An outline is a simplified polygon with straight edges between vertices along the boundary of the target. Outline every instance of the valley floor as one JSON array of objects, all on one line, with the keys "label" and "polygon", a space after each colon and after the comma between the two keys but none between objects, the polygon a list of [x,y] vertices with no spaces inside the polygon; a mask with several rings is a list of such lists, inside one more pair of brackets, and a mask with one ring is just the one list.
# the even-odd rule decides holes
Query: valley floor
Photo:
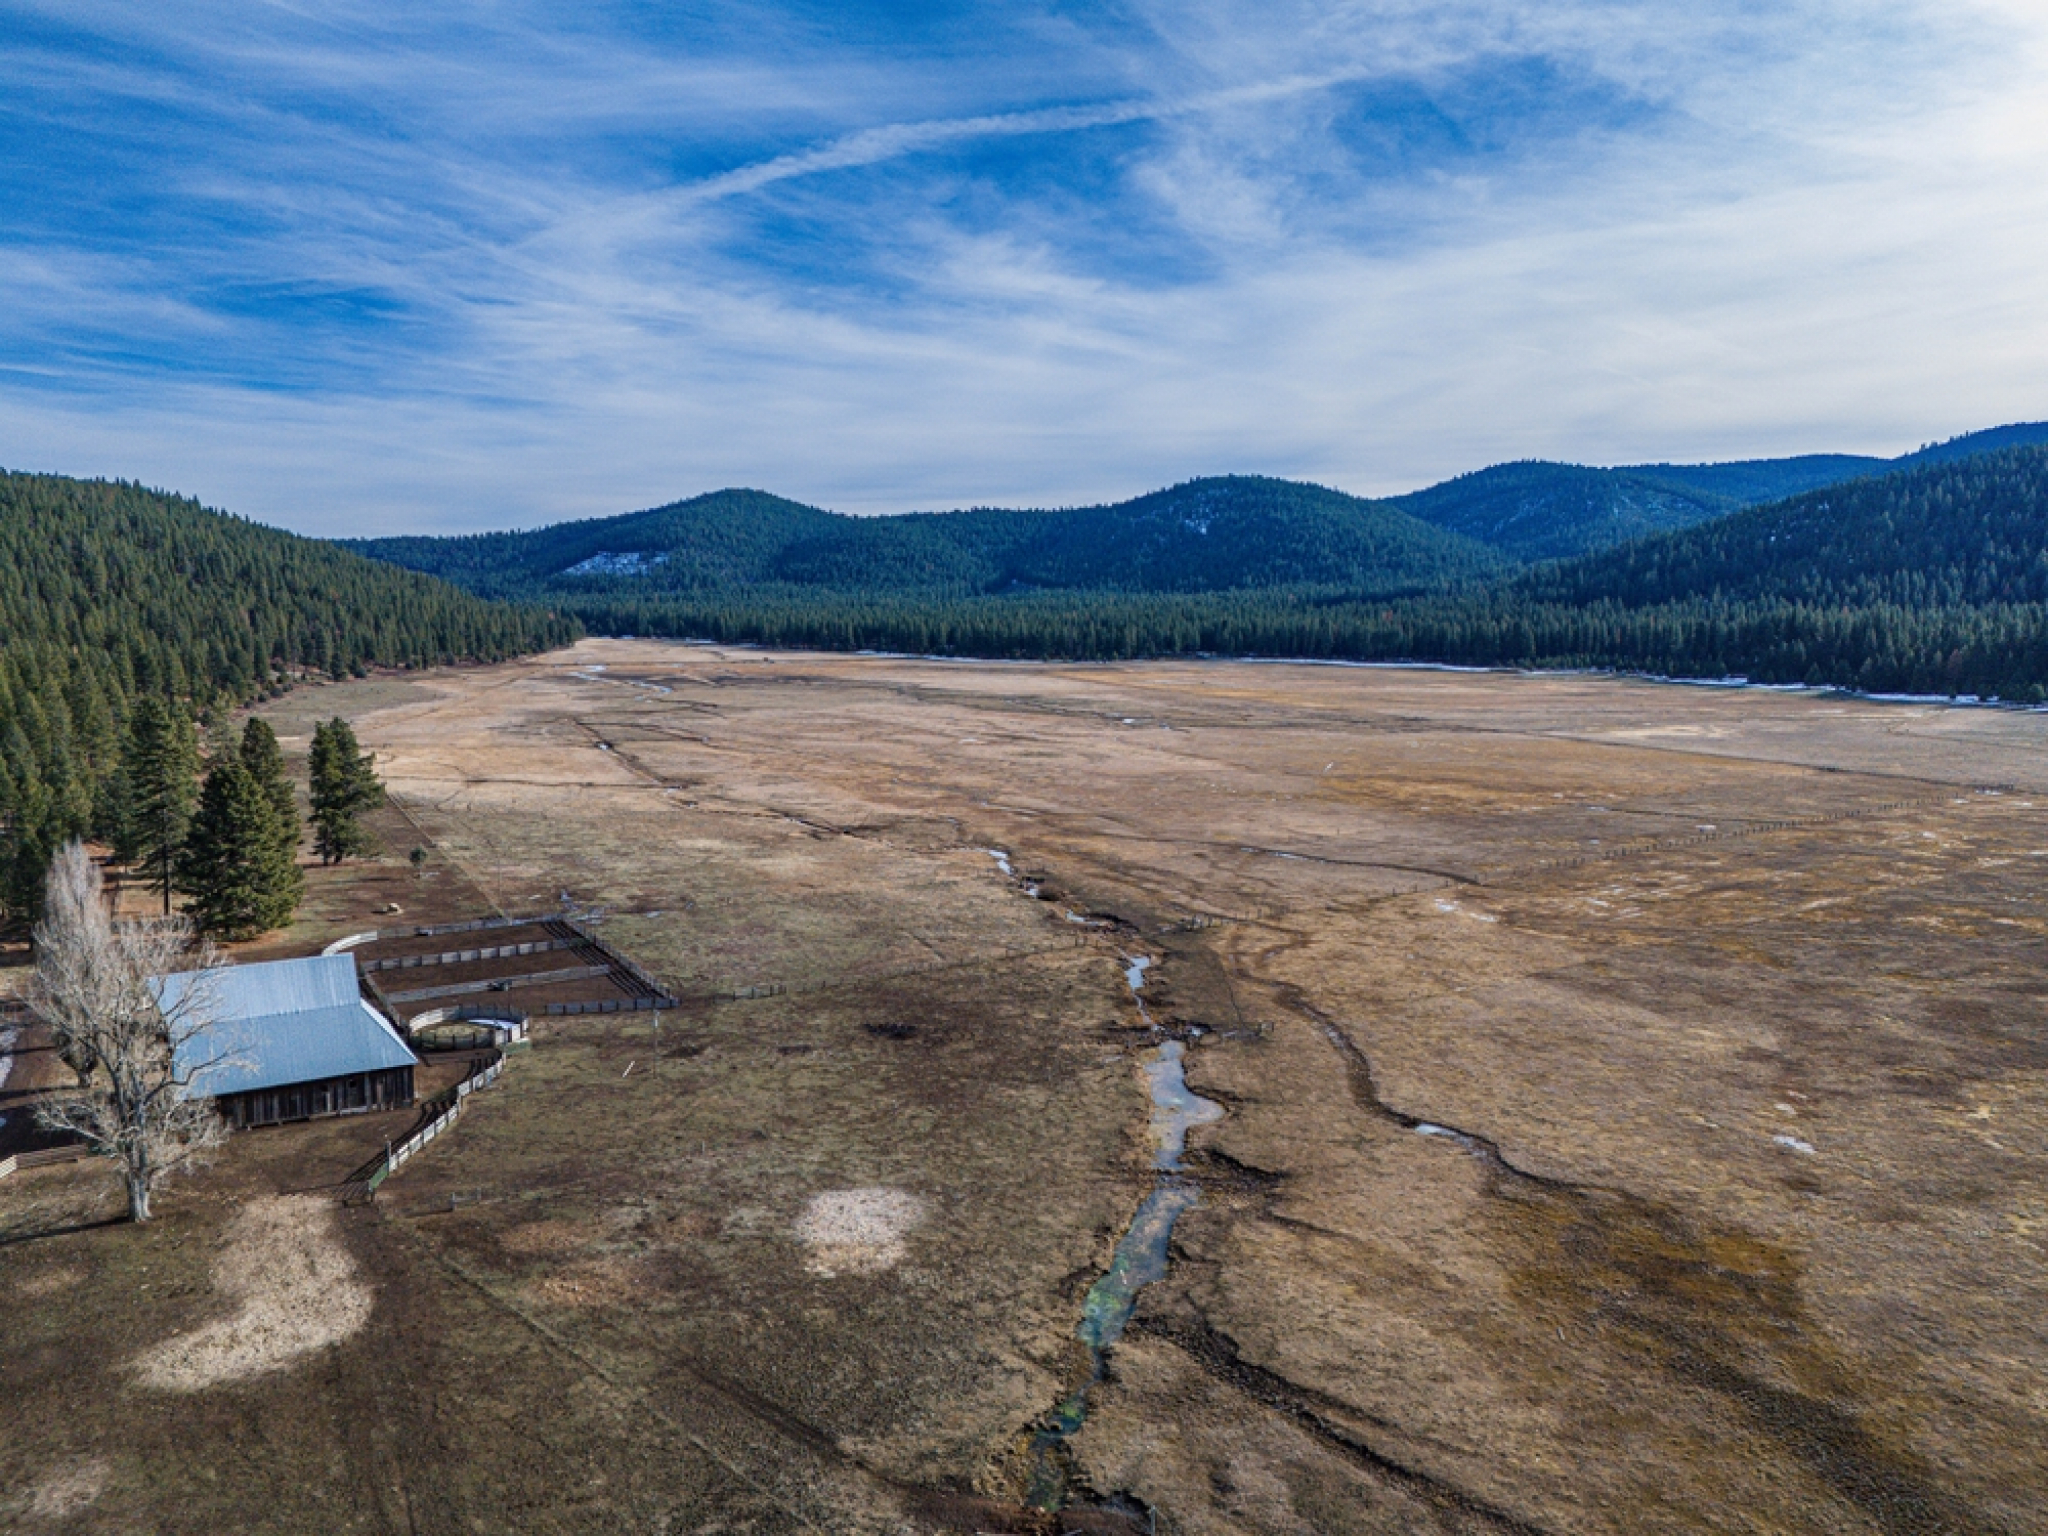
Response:
[{"label": "valley floor", "polygon": [[[534,1532],[1133,1530],[1184,1532],[2020,1532],[2048,1527],[2048,756],[2044,716],[1573,678],[1228,663],[1089,666],[966,664],[594,641],[526,663],[308,690],[266,708],[290,748],[329,714],[350,714],[395,797],[384,860],[317,889],[288,950],[376,924],[372,902],[409,901],[408,920],[575,910],[683,1000],[670,1013],[536,1020],[536,1046],[365,1208],[325,1194],[386,1130],[345,1120],[238,1137],[216,1171],[168,1189],[149,1228],[111,1226],[90,1164],[0,1182],[0,1527],[24,1530]],[[1187,1084],[1224,1114],[1190,1131],[1183,1173],[1197,1193],[1063,1451],[1076,1504],[1057,1522],[1027,1508],[1047,1454],[1038,1431],[1089,1375],[1082,1304],[1155,1180],[1145,1066],[1166,1034],[1185,1042]],[[411,838],[432,854],[423,885],[404,866]]]}]

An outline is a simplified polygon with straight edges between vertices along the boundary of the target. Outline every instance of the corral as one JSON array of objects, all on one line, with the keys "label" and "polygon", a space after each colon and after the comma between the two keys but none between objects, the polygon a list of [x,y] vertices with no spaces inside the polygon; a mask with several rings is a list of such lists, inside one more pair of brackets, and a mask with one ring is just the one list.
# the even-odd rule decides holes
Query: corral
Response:
[{"label": "corral", "polygon": [[[398,1124],[374,1115],[239,1137],[217,1171],[167,1194],[158,1223],[35,1236],[93,1219],[91,1168],[37,1169],[0,1186],[1,1268],[17,1311],[0,1359],[0,1482],[23,1529],[1273,1531],[2017,1533],[2044,1525],[2048,1074],[2047,720],[2035,715],[1613,681],[1241,664],[1042,667],[779,655],[609,641],[518,666],[318,690],[275,706],[279,726],[346,711],[379,760],[435,874],[415,885],[396,856],[319,886],[294,945],[331,943],[402,901],[420,926],[561,909],[654,979],[675,1008],[532,1016],[533,1049],[370,1205],[330,1196]],[[1223,1113],[1186,1131],[1187,1204],[1068,1435],[1054,1433],[1092,1369],[1080,1333],[1121,1242],[1157,1187],[1160,1039],[1182,1043],[1187,1089]],[[438,934],[363,945],[387,994],[486,980],[464,952],[568,938],[510,924],[439,946]],[[325,1333],[243,1253],[287,1235],[346,1305]],[[270,1354],[228,1349],[240,1317],[281,1318]],[[574,945],[509,956],[527,978],[580,965]]]},{"label": "corral", "polygon": [[674,1007],[661,985],[571,917],[496,917],[456,923],[364,932],[330,944],[326,952],[352,954],[364,984],[382,1008],[409,1027],[424,1027],[457,1017],[485,1017],[511,1008],[520,1014],[560,1016]]}]

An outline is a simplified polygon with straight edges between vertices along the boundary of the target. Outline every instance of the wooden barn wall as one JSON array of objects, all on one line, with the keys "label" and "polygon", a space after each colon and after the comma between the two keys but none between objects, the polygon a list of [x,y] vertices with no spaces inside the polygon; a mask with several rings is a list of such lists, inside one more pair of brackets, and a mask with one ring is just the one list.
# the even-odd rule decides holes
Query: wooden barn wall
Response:
[{"label": "wooden barn wall", "polygon": [[323,1116],[399,1108],[410,1104],[414,1098],[413,1067],[405,1066],[223,1096],[218,1101],[222,1114],[238,1129]]}]

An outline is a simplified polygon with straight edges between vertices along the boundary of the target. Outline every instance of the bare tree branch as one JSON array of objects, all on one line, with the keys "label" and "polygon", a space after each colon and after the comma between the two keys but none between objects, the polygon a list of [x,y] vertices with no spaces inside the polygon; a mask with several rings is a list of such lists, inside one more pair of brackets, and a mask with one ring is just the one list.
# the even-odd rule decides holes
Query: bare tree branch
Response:
[{"label": "bare tree branch", "polygon": [[33,995],[39,1011],[50,1021],[60,1052],[80,1077],[76,1088],[54,1092],[39,1105],[38,1118],[45,1126],[74,1133],[122,1165],[133,1220],[149,1220],[151,1191],[164,1176],[199,1162],[225,1139],[227,1129],[210,1098],[192,1094],[195,1079],[234,1058],[219,1036],[219,987],[205,974],[178,988],[163,987],[158,980],[184,970],[212,971],[221,961],[210,945],[193,943],[190,926],[181,916],[119,923],[109,916],[98,868],[75,840],[59,851],[49,874],[44,920],[34,931],[37,955]]}]

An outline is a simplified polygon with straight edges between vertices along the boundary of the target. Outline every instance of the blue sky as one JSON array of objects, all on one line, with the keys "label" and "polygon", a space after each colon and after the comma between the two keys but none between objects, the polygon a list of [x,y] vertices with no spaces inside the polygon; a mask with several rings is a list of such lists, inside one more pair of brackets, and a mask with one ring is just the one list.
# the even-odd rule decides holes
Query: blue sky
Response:
[{"label": "blue sky", "polygon": [[2034,0],[1621,0],[1127,3],[323,4],[311,0],[166,6],[0,1],[0,465],[137,479],[310,533],[458,531],[616,512],[727,485],[756,485],[847,511],[1090,502],[1214,471],[1295,475],[1370,495],[1513,457],[1609,462],[1901,449],[1983,425],[2048,415],[2048,12]]}]

